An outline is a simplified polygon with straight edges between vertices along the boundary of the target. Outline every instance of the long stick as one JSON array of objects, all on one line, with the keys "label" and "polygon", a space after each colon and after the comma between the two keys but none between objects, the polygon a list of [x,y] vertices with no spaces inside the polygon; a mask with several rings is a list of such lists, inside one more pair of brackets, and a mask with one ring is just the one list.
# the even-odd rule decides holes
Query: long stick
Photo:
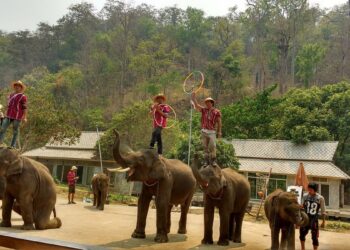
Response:
[{"label": "long stick", "polygon": [[192,99],[190,102],[190,122],[189,137],[188,152],[188,165],[190,165],[191,152],[191,148],[192,132],[192,124],[193,110]]},{"label": "long stick", "polygon": [[270,176],[271,176],[272,168],[270,168],[269,174],[265,184],[264,192],[262,198],[261,196],[261,200],[258,211],[257,210],[256,220],[258,219],[259,215],[261,209],[265,198],[266,198],[266,194],[269,182]]},{"label": "long stick", "polygon": [[101,172],[103,173],[103,168],[102,157],[101,150],[100,139],[98,126],[96,126],[96,128],[98,140],[99,155],[100,161]]}]

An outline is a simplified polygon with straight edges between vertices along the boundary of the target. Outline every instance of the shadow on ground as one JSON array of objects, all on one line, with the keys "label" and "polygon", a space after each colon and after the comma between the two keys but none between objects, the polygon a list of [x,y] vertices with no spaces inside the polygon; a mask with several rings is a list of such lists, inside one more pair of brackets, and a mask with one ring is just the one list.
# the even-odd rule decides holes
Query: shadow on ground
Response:
[{"label": "shadow on ground", "polygon": [[[151,235],[147,235],[146,239],[136,239],[132,238],[119,241],[111,242],[99,246],[103,247],[112,248],[118,247],[116,248],[121,248],[130,249],[140,247],[149,247],[154,245],[158,245],[161,243],[156,243],[153,238],[157,235],[153,234]],[[169,243],[173,243],[184,242],[188,239],[186,235],[174,234],[168,234],[169,239]]]},{"label": "shadow on ground", "polygon": [[221,250],[237,248],[240,248],[246,246],[246,244],[244,243],[235,243],[229,242],[231,243],[227,246],[218,246],[215,241],[215,243],[212,245],[203,245],[203,244],[187,249],[190,250],[198,250],[196,249],[205,250],[212,250],[214,248],[219,247],[220,249]]}]

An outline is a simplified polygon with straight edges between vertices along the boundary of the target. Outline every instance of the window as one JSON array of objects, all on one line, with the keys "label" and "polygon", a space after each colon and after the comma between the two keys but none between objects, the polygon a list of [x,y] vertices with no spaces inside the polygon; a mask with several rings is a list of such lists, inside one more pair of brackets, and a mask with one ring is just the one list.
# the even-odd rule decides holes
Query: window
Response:
[{"label": "window", "polygon": [[[263,190],[265,188],[265,184],[267,179],[267,175],[266,174],[252,173],[248,173],[248,180],[250,184],[251,188],[251,198],[254,199],[260,199],[258,196],[258,192]],[[286,182],[287,176],[283,175],[271,175],[269,181],[269,183],[267,189],[267,195],[278,189],[286,190]]]}]

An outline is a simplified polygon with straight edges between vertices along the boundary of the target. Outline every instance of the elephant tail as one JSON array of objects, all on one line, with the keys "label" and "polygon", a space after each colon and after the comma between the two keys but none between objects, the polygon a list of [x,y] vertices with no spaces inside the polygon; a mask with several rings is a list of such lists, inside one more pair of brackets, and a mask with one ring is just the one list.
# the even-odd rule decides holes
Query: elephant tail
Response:
[{"label": "elephant tail", "polygon": [[56,210],[54,206],[53,211],[54,218],[57,218]]}]

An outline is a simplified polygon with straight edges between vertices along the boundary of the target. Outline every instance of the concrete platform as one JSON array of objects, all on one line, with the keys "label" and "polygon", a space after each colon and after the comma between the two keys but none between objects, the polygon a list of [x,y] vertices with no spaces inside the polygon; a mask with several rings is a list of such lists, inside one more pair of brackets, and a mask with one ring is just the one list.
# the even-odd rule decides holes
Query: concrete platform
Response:
[{"label": "concrete platform", "polygon": [[[15,233],[19,236],[31,236],[66,241],[84,245],[89,249],[189,249],[193,250],[200,249],[218,249],[222,250],[233,249],[240,249],[261,250],[268,249],[270,245],[270,231],[268,225],[264,223],[258,223],[246,221],[243,225],[243,244],[235,244],[231,243],[229,247],[220,247],[216,245],[210,246],[204,246],[200,244],[203,234],[203,214],[189,214],[188,219],[188,231],[187,235],[179,235],[176,233],[180,213],[176,212],[172,213],[172,225],[171,232],[169,236],[169,243],[163,244],[157,244],[153,241],[156,231],[155,225],[156,223],[155,209],[150,209],[148,217],[146,231],[147,236],[146,239],[133,239],[130,236],[136,225],[136,207],[113,205],[105,205],[105,211],[96,210],[92,205],[79,202],[75,205],[68,205],[64,199],[59,199],[56,209],[58,216],[63,220],[63,226],[59,229],[40,231],[23,231],[19,229],[22,222],[21,218],[17,214],[13,214],[12,224],[14,228],[1,228],[0,230]],[[328,232],[320,231],[320,250],[343,250],[348,248],[348,240],[350,234]],[[214,230],[214,242],[218,239],[219,224],[218,215],[215,215]],[[307,238],[307,249],[312,249],[311,242],[311,234]],[[300,250],[298,240],[296,240],[296,248]]]}]

